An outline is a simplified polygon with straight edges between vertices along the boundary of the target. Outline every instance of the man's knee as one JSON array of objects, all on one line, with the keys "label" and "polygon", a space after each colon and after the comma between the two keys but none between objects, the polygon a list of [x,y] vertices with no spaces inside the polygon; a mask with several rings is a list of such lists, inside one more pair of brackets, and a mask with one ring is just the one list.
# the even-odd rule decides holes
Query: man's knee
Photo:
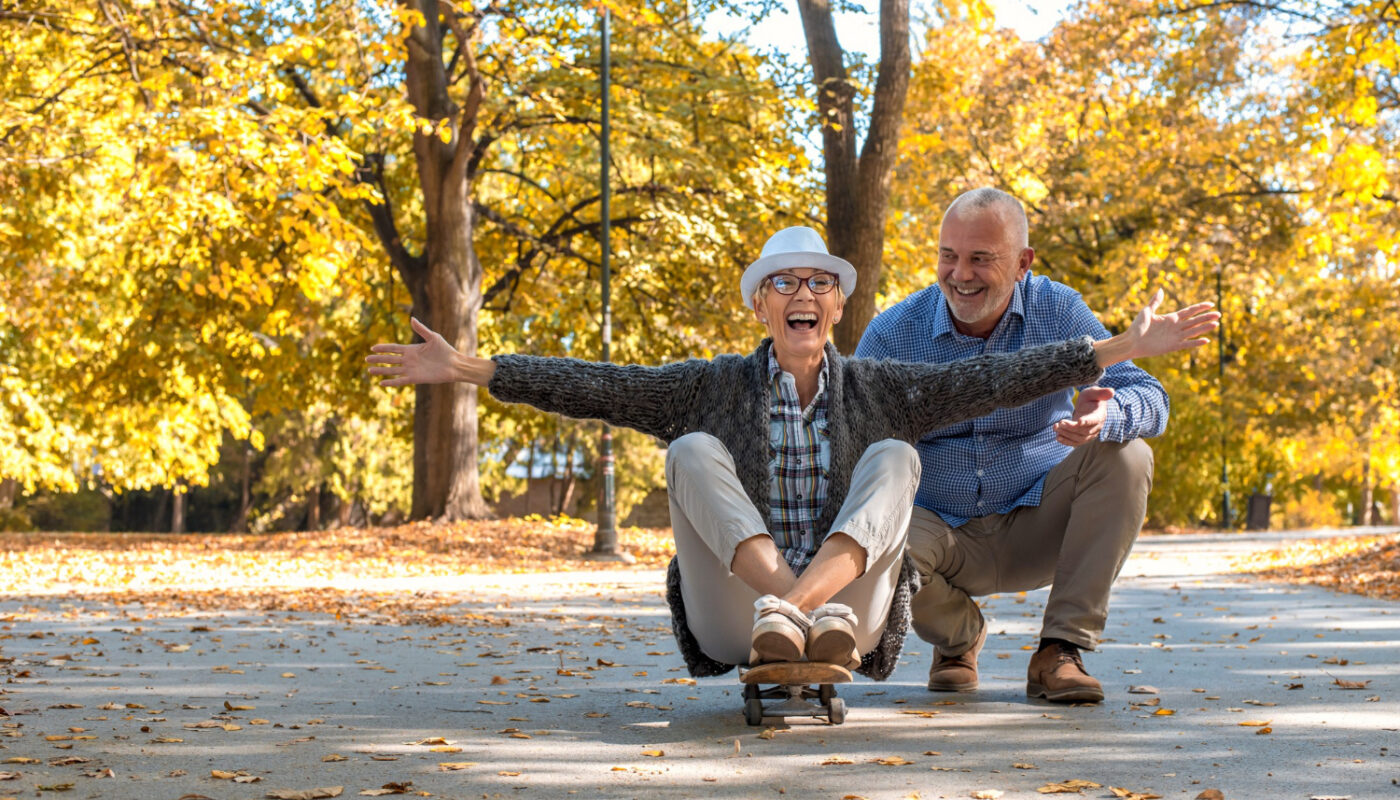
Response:
[{"label": "man's knee", "polygon": [[668,483],[674,483],[678,469],[692,469],[712,462],[722,454],[727,454],[727,449],[717,438],[710,434],[702,432],[693,432],[675,439],[667,448],[665,471]]},{"label": "man's knee", "polygon": [[1126,442],[1103,442],[1103,451],[1102,456],[1110,461],[1113,472],[1120,475],[1126,480],[1137,482],[1143,482],[1150,488],[1153,476],[1154,456],[1152,449],[1144,439],[1133,439]]}]

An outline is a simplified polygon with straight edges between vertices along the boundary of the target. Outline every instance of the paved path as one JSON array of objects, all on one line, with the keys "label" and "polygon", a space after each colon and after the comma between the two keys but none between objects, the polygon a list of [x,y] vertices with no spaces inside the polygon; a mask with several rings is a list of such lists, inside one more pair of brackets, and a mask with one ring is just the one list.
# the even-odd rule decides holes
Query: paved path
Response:
[{"label": "paved path", "polygon": [[[1400,605],[1236,577],[1222,571],[1227,556],[1290,536],[1152,537],[1140,542],[1115,593],[1107,643],[1085,661],[1108,689],[1103,705],[1062,707],[1024,697],[1024,672],[1046,592],[993,597],[986,604],[992,632],[982,658],[983,688],[974,695],[948,697],[924,690],[929,646],[911,638],[899,670],[884,684],[861,679],[841,691],[851,709],[842,727],[801,721],[767,730],[745,726],[733,675],[690,682],[675,650],[656,572],[480,577],[456,584],[461,603],[445,612],[444,624],[393,625],[304,613],[174,614],[165,609],[0,597],[0,708],[0,779],[0,797],[252,799],[276,790],[343,786],[343,798],[394,783],[441,798],[698,797],[963,798],[994,789],[1005,799],[1042,797],[1037,787],[1073,780],[1098,782],[1082,796],[1110,799],[1112,788],[1167,798],[1192,798],[1213,787],[1229,798],[1400,797]],[[211,777],[215,770],[259,779],[249,784]],[[59,795],[40,787],[73,786]]]}]

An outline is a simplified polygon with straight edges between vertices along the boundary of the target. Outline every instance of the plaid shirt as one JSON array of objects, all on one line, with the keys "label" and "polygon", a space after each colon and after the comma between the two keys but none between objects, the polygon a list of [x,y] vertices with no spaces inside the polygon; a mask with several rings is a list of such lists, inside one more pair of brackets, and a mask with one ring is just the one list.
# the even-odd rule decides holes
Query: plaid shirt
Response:
[{"label": "plaid shirt", "polygon": [[799,576],[813,558],[824,536],[815,528],[827,499],[830,447],[827,437],[827,366],[824,358],[819,376],[817,394],[806,408],[802,408],[793,376],[781,370],[771,350],[769,354],[770,396],[770,445],[771,459],[770,524],[772,538],[786,561]]},{"label": "plaid shirt", "polygon": [[[977,419],[945,427],[926,436],[916,446],[921,458],[922,478],[915,502],[957,527],[974,518],[1040,504],[1046,474],[1069,454],[1071,448],[1056,442],[1052,424],[1073,414],[1074,393],[1068,390],[1049,395],[1016,408],[1002,409]],[[861,358],[890,358],[910,362],[952,362],[983,353],[1008,352],[1088,334],[1098,341],[1109,334],[1074,289],[1030,273],[1016,285],[1008,309],[988,339],[965,336],[955,330],[944,298],[937,284],[919,291],[877,316],[868,326],[854,355]],[[1128,361],[1109,367],[1097,384],[1116,389],[1099,439],[1118,442],[1161,435],[1168,421],[1168,397],[1158,380]]]}]

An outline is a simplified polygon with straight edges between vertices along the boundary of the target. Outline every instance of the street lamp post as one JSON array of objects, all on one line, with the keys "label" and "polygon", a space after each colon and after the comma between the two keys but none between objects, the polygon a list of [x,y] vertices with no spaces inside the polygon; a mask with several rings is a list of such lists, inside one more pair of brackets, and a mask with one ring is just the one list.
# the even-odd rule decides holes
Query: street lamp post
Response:
[{"label": "street lamp post", "polygon": [[[1220,441],[1222,498],[1220,528],[1225,531],[1231,527],[1231,504],[1228,465],[1228,419],[1226,409],[1226,396],[1225,369],[1227,357],[1226,350],[1226,331],[1225,322],[1222,316],[1218,336],[1218,359],[1221,425]],[[1218,260],[1216,279],[1217,309],[1223,309],[1223,260]]]},{"label": "street lamp post", "polygon": [[[601,9],[601,117],[600,174],[601,318],[601,360],[609,363],[611,338],[610,234],[610,11],[605,4]],[[617,538],[615,500],[615,461],[612,449],[611,427],[604,422],[602,426],[599,461],[602,483],[599,500],[597,528],[593,547],[588,556],[600,560],[633,561],[632,557],[620,550]]]}]

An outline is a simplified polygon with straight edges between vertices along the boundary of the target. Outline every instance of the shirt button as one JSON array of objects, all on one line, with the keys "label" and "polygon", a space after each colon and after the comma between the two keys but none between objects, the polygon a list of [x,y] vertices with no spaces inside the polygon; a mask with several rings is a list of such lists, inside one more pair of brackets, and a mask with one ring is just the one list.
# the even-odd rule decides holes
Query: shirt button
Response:
[{"label": "shirt button", "polygon": [[977,505],[978,507],[982,507],[985,505],[984,501],[983,501],[978,500]]},{"label": "shirt button", "polygon": [[983,477],[985,473],[983,469],[978,469],[976,473],[977,477]]},{"label": "shirt button", "polygon": [[804,495],[800,494],[798,496],[797,494],[797,499],[804,499]]}]

